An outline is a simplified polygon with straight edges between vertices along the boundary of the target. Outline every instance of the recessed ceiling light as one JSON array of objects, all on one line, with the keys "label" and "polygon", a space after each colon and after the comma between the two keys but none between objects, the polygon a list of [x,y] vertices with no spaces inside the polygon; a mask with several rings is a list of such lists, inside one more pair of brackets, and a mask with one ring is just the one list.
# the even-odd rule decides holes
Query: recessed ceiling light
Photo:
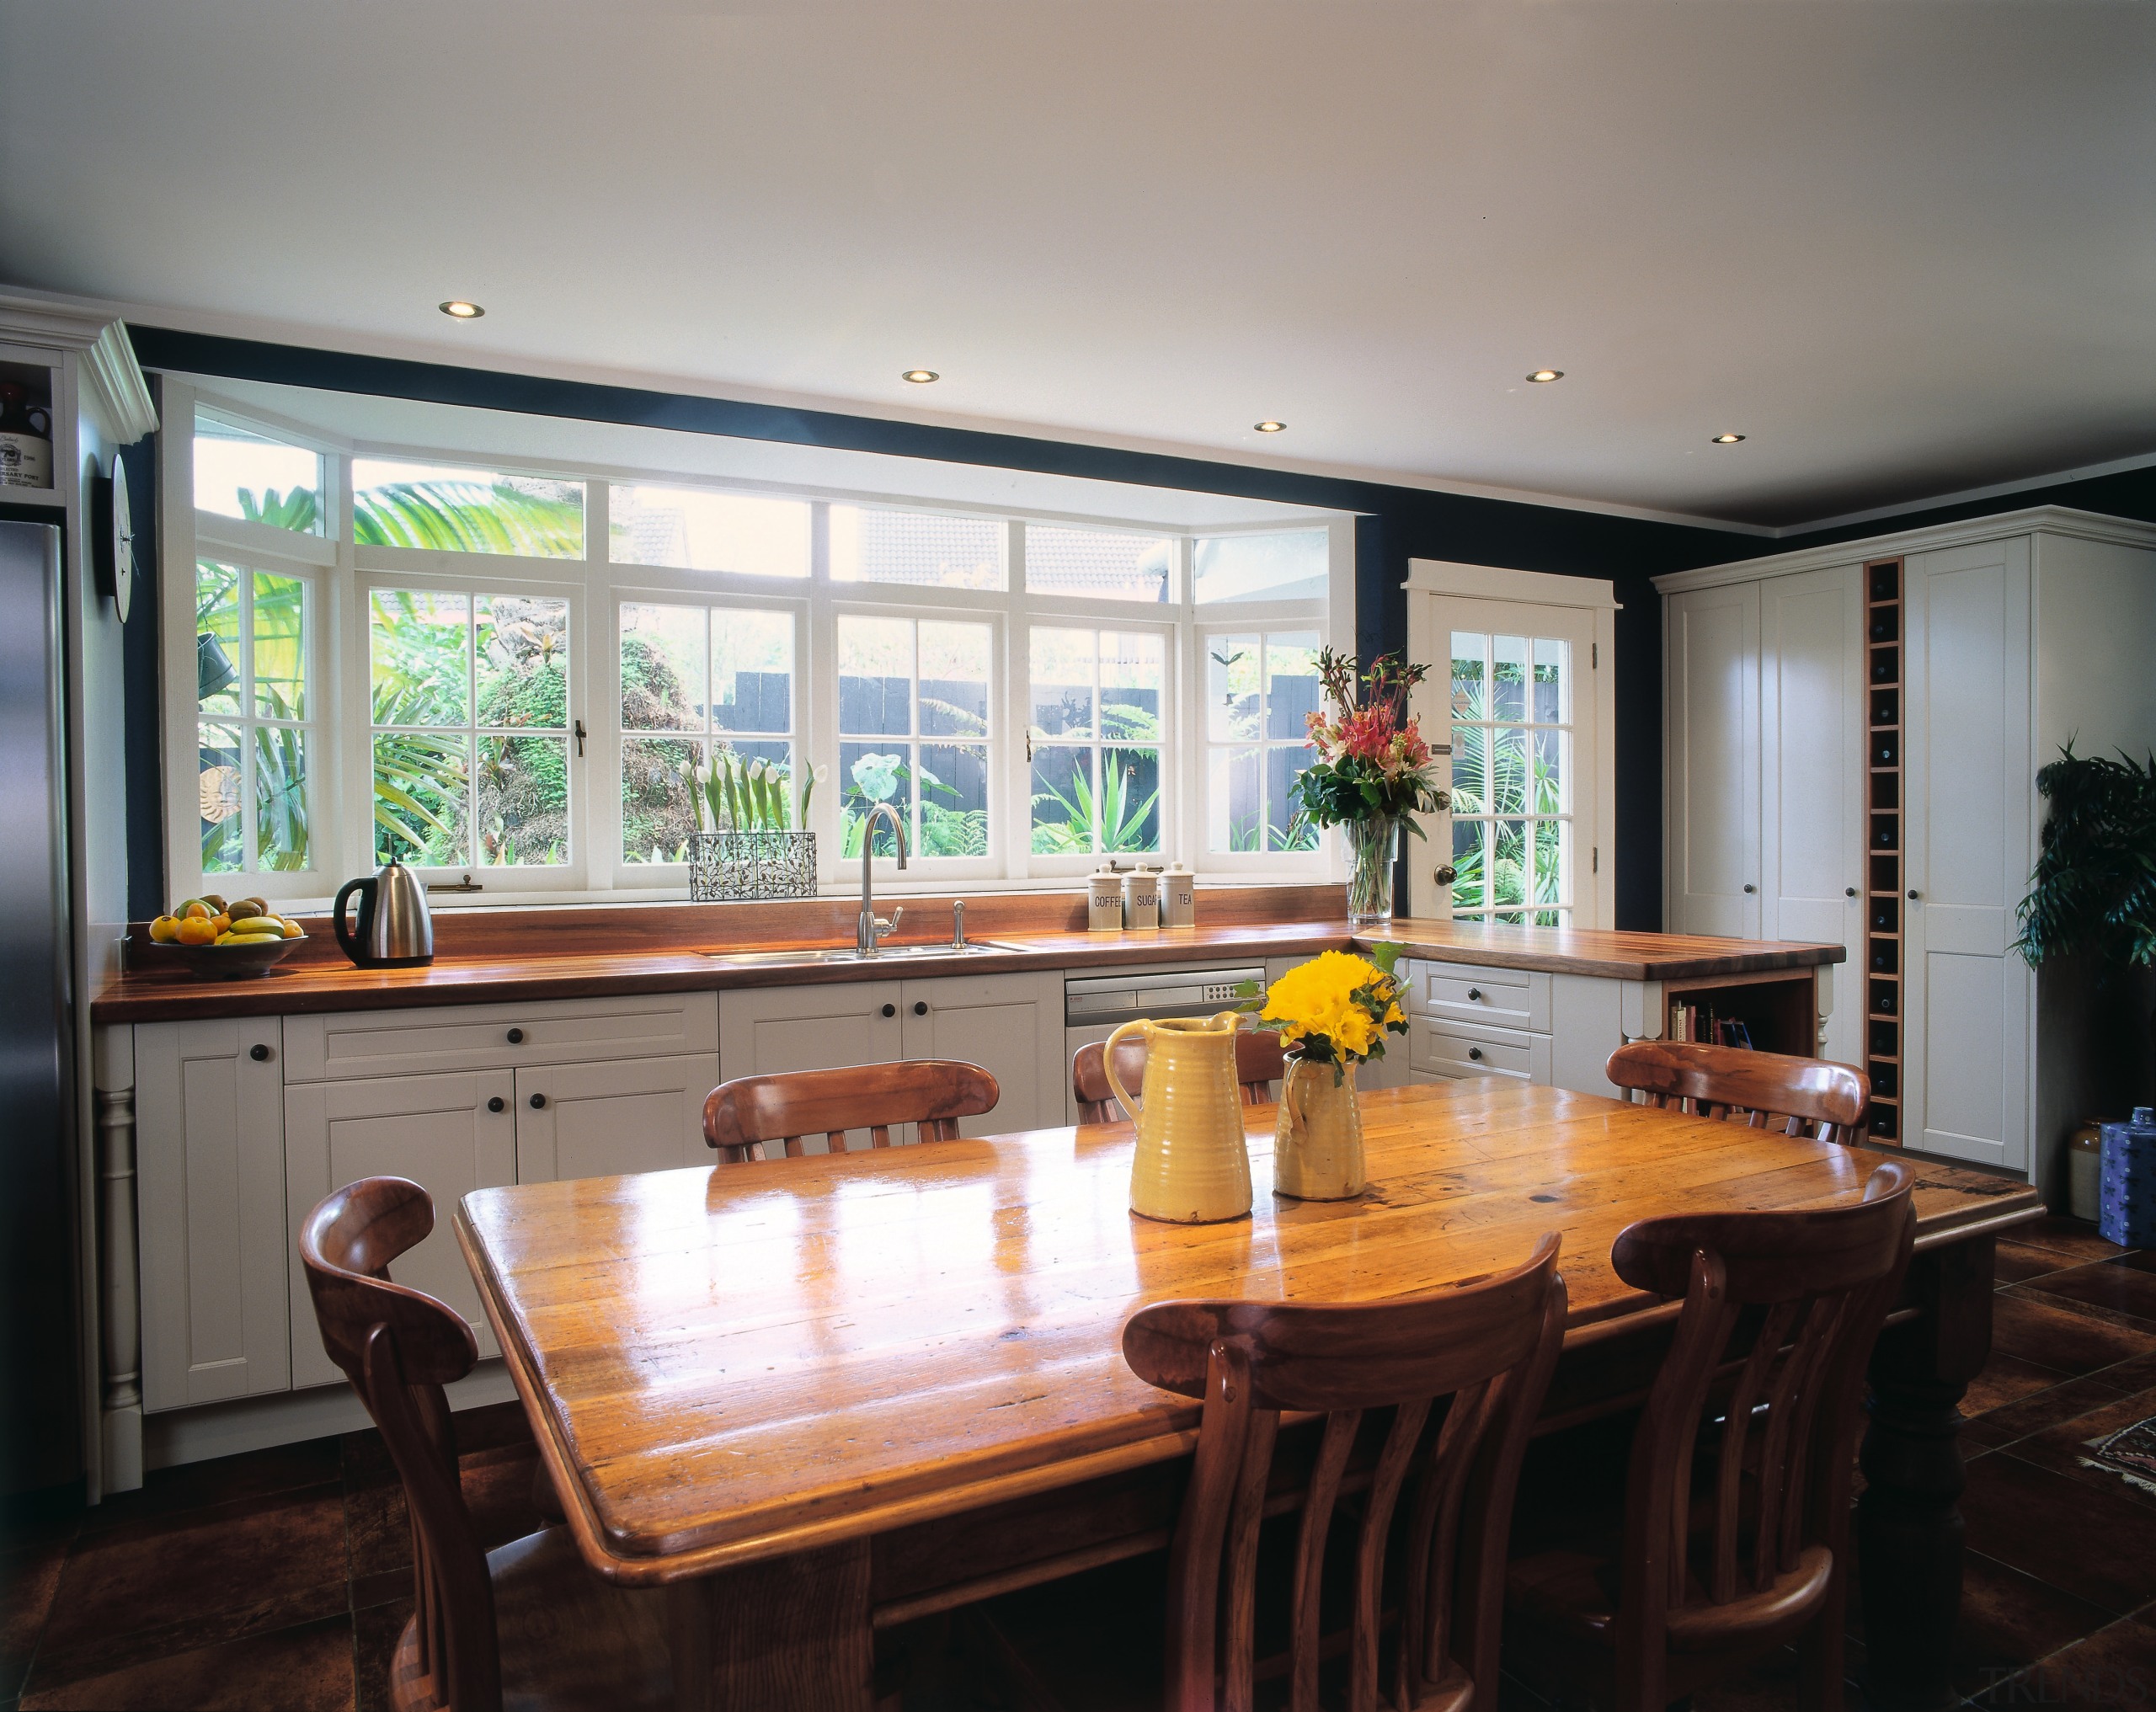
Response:
[{"label": "recessed ceiling light", "polygon": [[1287,424],[1284,422],[1274,419],[1261,420],[1253,425],[1257,432],[1269,434],[1278,433],[1284,430]]},{"label": "recessed ceiling light", "polygon": [[441,312],[453,318],[469,320],[482,317],[486,312],[480,305],[466,300],[448,300],[437,306]]},{"label": "recessed ceiling light", "polygon": [[901,377],[904,381],[915,384],[927,384],[934,382],[940,378],[938,372],[918,368],[903,371]]},{"label": "recessed ceiling light", "polygon": [[1742,441],[1748,437],[1744,435],[1737,433],[1723,433],[1713,437],[1711,443],[1718,445],[1731,445]]},{"label": "recessed ceiling light", "polygon": [[1541,383],[1552,382],[1564,378],[1564,371],[1547,368],[1537,370],[1524,376],[1529,382]]}]

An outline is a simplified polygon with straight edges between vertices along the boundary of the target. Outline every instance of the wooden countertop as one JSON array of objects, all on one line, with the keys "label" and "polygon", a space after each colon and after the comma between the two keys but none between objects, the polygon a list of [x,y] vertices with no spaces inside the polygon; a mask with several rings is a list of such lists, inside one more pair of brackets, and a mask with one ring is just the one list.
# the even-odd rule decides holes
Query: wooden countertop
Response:
[{"label": "wooden countertop", "polygon": [[[1367,947],[1378,936],[1352,936],[1342,919],[1234,923],[1109,936],[1070,931],[1007,931],[981,922],[972,936],[1011,944],[1015,949],[947,957],[910,956],[879,963],[735,963],[707,951],[784,949],[752,941],[728,946],[718,928],[684,927],[668,946],[642,931],[612,950],[596,946],[588,923],[549,950],[547,931],[536,915],[524,943],[443,952],[430,967],[362,970],[343,959],[324,921],[311,921],[308,946],[259,979],[214,983],[161,972],[131,971],[108,982],[93,1001],[93,1022],[113,1024],[563,999],[639,993],[707,990],[1192,961],[1308,956],[1329,948]],[[1406,945],[1410,955],[1441,961],[1630,979],[1669,980],[1799,968],[1843,959],[1841,947],[1601,931],[1474,925],[1401,919],[1385,938]]]},{"label": "wooden countertop", "polygon": [[[1208,1226],[1154,1223],[1126,1212],[1134,1131],[1116,1124],[765,1162],[478,1190],[464,1197],[453,1222],[584,1557],[605,1576],[632,1583],[665,1582],[969,1510],[1189,1453],[1198,1405],[1139,1381],[1119,1356],[1120,1328],[1139,1305],[1181,1296],[1360,1302],[1428,1290],[1519,1261],[1545,1230],[1561,1232],[1573,1341],[1655,1305],[1610,1268],[1611,1240],[1636,1218],[1682,1212],[1822,1205],[1855,1197],[1881,1155],[1560,1090],[1491,1080],[1368,1092],[1362,1101],[1371,1188],[1351,1203],[1296,1203],[1272,1194],[1272,1107],[1248,1109],[1253,1215]],[[1913,1158],[1919,1249],[1981,1238],[2041,1212],[2027,1185]]]}]

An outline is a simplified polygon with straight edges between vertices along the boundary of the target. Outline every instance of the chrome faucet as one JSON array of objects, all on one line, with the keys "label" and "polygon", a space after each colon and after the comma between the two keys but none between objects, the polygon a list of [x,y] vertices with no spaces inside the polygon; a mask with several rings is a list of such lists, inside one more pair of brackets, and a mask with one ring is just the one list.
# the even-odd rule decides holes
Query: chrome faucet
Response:
[{"label": "chrome faucet", "polygon": [[967,949],[967,941],[965,936],[964,917],[965,905],[963,899],[953,899],[953,931],[951,948],[955,951]]},{"label": "chrome faucet", "polygon": [[878,817],[888,819],[896,840],[896,867],[903,872],[909,864],[904,821],[889,803],[878,801],[871,806],[863,823],[862,905],[857,930],[857,952],[862,957],[878,956],[881,939],[896,931],[904,912],[902,906],[894,909],[890,920],[883,920],[875,915],[873,897],[873,845]]}]

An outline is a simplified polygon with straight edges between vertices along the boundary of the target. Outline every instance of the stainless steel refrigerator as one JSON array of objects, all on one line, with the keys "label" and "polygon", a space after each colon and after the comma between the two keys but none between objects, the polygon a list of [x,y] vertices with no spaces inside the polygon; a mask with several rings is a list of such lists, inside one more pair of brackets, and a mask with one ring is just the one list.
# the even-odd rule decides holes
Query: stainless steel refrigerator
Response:
[{"label": "stainless steel refrigerator", "polygon": [[23,1492],[67,1482],[81,1472],[72,1262],[75,1053],[71,995],[72,956],[65,765],[66,728],[61,531],[49,524],[0,520],[0,1494]]}]

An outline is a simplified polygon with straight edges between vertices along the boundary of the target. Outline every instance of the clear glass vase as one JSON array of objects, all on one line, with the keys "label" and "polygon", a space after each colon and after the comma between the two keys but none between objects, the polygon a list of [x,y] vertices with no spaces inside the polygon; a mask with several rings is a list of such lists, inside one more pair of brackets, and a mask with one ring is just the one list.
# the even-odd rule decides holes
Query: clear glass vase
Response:
[{"label": "clear glass vase", "polygon": [[1390,923],[1394,915],[1394,884],[1400,834],[1400,819],[1392,816],[1380,816],[1342,824],[1351,862],[1347,889],[1349,926],[1382,926]]}]

